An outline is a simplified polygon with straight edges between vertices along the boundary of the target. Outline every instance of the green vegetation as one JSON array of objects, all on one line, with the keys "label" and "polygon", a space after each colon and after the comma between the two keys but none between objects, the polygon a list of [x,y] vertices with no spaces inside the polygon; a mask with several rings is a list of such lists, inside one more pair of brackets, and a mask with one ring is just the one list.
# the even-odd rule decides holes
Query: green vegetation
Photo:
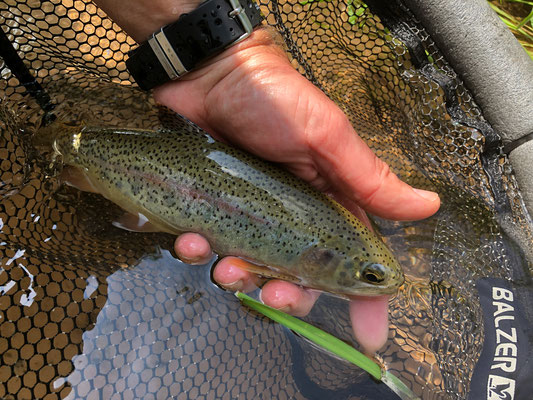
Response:
[{"label": "green vegetation", "polygon": [[[346,0],[347,6],[346,11],[349,17],[348,22],[353,25],[356,23],[357,19],[363,15],[367,9],[367,5],[363,1],[359,0]],[[360,24],[361,27],[364,23],[364,19]]]},{"label": "green vegetation", "polygon": [[281,324],[299,335],[304,337],[317,345],[323,349],[329,351],[337,356],[354,364],[367,372],[374,378],[384,383],[403,400],[414,400],[418,399],[408,387],[398,378],[388,371],[384,369],[373,360],[367,357],[348,344],[333,336],[297,318],[275,309],[267,306],[240,292],[235,293],[244,305],[250,308]]},{"label": "green vegetation", "polygon": [[533,1],[519,0],[488,0],[489,4],[498,14],[501,18],[511,30],[517,39],[528,53],[533,60]]},{"label": "green vegetation", "polygon": [[[368,7],[362,0],[345,0],[347,5],[346,10],[347,15],[348,13],[348,22],[354,26],[358,18],[364,14]],[[319,2],[330,2],[333,0],[299,0],[299,4],[304,5],[310,3]],[[360,28],[364,23],[364,18],[359,24]]]}]

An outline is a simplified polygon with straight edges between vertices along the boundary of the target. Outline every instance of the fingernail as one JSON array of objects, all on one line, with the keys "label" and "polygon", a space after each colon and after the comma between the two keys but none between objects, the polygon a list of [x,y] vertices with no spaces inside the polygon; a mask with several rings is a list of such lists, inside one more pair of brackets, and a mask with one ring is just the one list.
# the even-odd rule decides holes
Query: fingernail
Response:
[{"label": "fingernail", "polygon": [[[274,307],[270,305],[269,306],[274,308],[277,310],[288,314],[291,313],[291,309],[290,305],[287,305],[280,308],[278,308]],[[262,297],[263,292],[262,290],[259,294],[259,299],[264,305],[265,303]]]},{"label": "fingernail", "polygon": [[210,257],[201,257],[203,256],[193,258],[179,257],[178,258],[183,262],[190,265],[203,265],[207,263],[211,259],[212,255],[208,256]]},{"label": "fingernail", "polygon": [[228,290],[233,291],[237,291],[241,290],[243,286],[243,281],[241,280],[240,280],[227,284],[222,284],[223,287]]},{"label": "fingernail", "polygon": [[439,196],[437,193],[430,191],[419,189],[413,188],[413,191],[418,195],[426,200],[430,201],[434,201],[438,200]]}]

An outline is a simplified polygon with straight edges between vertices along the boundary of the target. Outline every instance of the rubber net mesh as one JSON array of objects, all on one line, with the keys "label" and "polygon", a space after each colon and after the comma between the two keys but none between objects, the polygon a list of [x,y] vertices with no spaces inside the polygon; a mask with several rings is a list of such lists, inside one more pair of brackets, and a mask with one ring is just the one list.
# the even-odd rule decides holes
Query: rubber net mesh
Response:
[{"label": "rubber net mesh", "polygon": [[[210,283],[209,266],[191,268],[177,261],[169,251],[173,238],[167,235],[132,233],[114,227],[111,223],[122,211],[101,197],[61,185],[52,166],[37,155],[30,143],[31,136],[41,124],[46,96],[32,97],[0,58],[1,137],[0,148],[0,399],[112,398],[200,398],[219,399],[390,398],[387,391],[361,371],[313,347],[299,337],[241,307],[236,298]],[[416,187],[439,191],[443,206],[436,216],[420,222],[402,223],[373,219],[405,269],[408,281],[390,303],[391,325],[389,341],[379,354],[382,363],[424,399],[466,398],[472,373],[483,346],[484,328],[475,283],[478,278],[498,277],[517,282],[530,274],[530,266],[509,236],[520,231],[523,242],[531,243],[531,224],[505,156],[499,152],[497,138],[469,94],[424,30],[401,4],[350,0],[260,1],[267,23],[280,32],[294,66],[341,107],[369,146],[403,179]],[[26,1],[0,0],[0,22],[4,32],[30,72],[44,88],[59,119],[118,127],[187,129],[187,123],[158,109],[148,95],[137,89],[125,66],[126,53],[137,44],[92,3],[80,0]],[[344,302],[323,296],[307,320],[353,344]]]}]

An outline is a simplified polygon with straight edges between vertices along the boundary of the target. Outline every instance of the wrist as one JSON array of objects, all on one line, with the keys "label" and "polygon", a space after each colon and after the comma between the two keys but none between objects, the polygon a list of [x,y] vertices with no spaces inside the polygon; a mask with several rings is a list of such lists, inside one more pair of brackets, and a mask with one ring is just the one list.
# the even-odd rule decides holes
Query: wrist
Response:
[{"label": "wrist", "polygon": [[262,18],[258,7],[253,0],[210,0],[202,3],[195,9],[190,12],[183,14],[175,21],[160,28],[150,35],[150,38],[129,52],[126,66],[140,88],[144,90],[149,90],[172,80],[183,78],[187,74],[199,68],[211,59],[233,47],[250,36],[254,29],[261,25]]},{"label": "wrist", "polygon": [[149,0],[95,0],[99,7],[106,12],[108,16],[133,38],[136,42],[140,43],[148,39],[151,34],[162,27],[177,20],[181,14],[190,12],[199,6],[203,0],[157,0],[153,1]]}]

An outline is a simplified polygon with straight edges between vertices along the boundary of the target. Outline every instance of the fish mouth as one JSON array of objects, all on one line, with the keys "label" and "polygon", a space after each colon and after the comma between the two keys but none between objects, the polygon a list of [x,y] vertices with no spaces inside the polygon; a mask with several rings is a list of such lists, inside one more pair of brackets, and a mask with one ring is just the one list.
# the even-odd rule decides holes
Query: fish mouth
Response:
[{"label": "fish mouth", "polygon": [[398,273],[394,270],[381,264],[373,262],[369,262],[364,265],[361,270],[361,279],[354,286],[347,288],[319,284],[315,285],[308,280],[295,275],[283,268],[263,265],[259,265],[254,261],[240,257],[245,262],[239,267],[266,279],[277,279],[292,283],[301,286],[305,288],[312,289],[327,293],[340,298],[348,299],[352,296],[361,296],[370,297],[395,294],[404,281],[403,273]]},{"label": "fish mouth", "polygon": [[346,300],[350,301],[358,298],[362,298],[386,296],[392,296],[396,294],[401,284],[400,285],[386,286],[379,288],[375,286],[361,286],[349,291],[333,291],[327,290],[323,288],[315,288],[308,286],[303,286],[307,288],[320,291],[332,296]]},{"label": "fish mouth", "polygon": [[371,297],[385,295],[391,295],[395,294],[403,283],[403,281],[397,284],[379,287],[368,285],[363,286],[356,288],[350,293],[345,295],[348,297],[357,296],[362,295],[360,296]]},{"label": "fish mouth", "polygon": [[399,289],[404,283],[404,278],[393,283],[392,284],[389,278],[386,283],[380,285],[368,283],[361,281],[356,285],[349,288],[329,288],[317,286],[314,286],[308,282],[299,282],[291,281],[304,287],[307,288],[321,291],[337,297],[350,300],[353,297],[361,296],[364,297],[374,297],[386,295],[393,295],[397,293]]}]

